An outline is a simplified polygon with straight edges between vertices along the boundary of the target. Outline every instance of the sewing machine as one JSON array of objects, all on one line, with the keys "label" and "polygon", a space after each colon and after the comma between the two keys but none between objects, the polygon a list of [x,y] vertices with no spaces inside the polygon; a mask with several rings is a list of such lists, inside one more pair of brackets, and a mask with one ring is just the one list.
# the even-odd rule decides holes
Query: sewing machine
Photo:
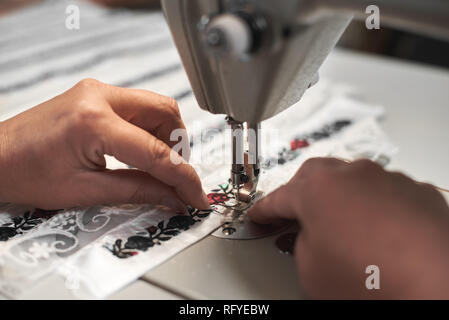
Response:
[{"label": "sewing machine", "polygon": [[[215,114],[226,114],[232,130],[232,161],[230,179],[238,202],[229,214],[222,230],[215,233],[216,236],[235,239],[248,239],[269,235],[283,226],[261,227],[247,221],[243,224],[239,223],[246,208],[263,195],[257,189],[260,170],[260,122],[274,116],[299,101],[307,89],[318,81],[318,70],[339,39],[353,17],[366,18],[365,10],[371,3],[365,0],[285,0],[281,1],[259,0],[162,0],[164,12],[197,100],[200,107]],[[381,10],[381,22],[441,37],[449,37],[449,7],[444,0],[419,1],[383,0],[375,2]]]}]

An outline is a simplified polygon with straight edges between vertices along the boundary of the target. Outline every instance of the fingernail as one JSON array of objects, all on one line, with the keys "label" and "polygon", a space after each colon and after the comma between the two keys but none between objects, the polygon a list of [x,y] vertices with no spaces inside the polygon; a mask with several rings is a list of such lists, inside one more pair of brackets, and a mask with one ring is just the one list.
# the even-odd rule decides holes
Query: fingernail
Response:
[{"label": "fingernail", "polygon": [[179,200],[175,198],[169,197],[164,197],[161,201],[160,205],[165,206],[177,212],[182,213],[187,213],[187,209],[184,203],[183,203]]}]

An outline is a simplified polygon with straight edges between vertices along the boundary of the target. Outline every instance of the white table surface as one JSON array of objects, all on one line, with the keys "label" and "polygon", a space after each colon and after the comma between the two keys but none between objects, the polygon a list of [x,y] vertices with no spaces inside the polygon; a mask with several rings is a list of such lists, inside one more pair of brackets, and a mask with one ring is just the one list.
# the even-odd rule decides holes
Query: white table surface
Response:
[{"label": "white table surface", "polygon": [[[400,149],[388,168],[402,171],[421,181],[430,182],[449,189],[449,70],[442,69],[341,50],[335,50],[330,56],[321,69],[320,77],[340,83],[348,84],[356,88],[367,101],[386,106],[387,114],[381,125],[391,139]],[[211,236],[187,249],[160,266],[150,271],[142,278],[111,297],[121,299],[164,299],[189,298],[242,299],[248,298],[273,299],[291,299],[302,298],[292,257],[280,253],[273,244],[276,237],[249,241],[235,241],[218,239]],[[30,291],[25,298],[73,298],[65,289],[60,279],[51,278]]]}]

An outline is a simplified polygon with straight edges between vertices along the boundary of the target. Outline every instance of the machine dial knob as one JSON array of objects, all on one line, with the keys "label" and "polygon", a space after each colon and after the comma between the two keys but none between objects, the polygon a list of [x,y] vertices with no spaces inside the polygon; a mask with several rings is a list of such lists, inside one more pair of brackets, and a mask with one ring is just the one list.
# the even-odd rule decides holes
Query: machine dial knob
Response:
[{"label": "machine dial knob", "polygon": [[236,12],[234,13],[223,13],[212,18],[207,25],[205,29],[205,41],[207,46],[214,52],[218,54],[240,57],[253,52],[257,49],[261,41],[262,34],[266,26],[265,20],[260,16],[256,16],[243,12]]}]

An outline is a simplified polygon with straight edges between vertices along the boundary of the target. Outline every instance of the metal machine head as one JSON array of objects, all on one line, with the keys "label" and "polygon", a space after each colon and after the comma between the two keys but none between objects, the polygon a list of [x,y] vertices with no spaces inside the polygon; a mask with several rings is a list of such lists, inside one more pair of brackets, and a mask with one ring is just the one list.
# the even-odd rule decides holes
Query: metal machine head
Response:
[{"label": "metal machine head", "polygon": [[307,88],[317,81],[318,69],[341,35],[352,17],[346,13],[338,13],[310,24],[298,24],[298,14],[301,10],[302,1],[294,0],[282,0],[282,6],[279,1],[265,0],[162,0],[165,14],[180,55],[200,107],[215,114],[225,114],[240,122],[257,123],[273,116],[292,105],[300,99]]},{"label": "metal machine head", "polygon": [[[201,108],[216,114],[225,114],[240,122],[257,123],[273,116],[299,101],[306,89],[318,79],[317,71],[338,40],[353,16],[359,19],[366,19],[366,8],[373,4],[371,0],[162,0],[165,15],[196,97]],[[377,0],[375,4],[381,8],[382,23],[440,38],[449,39],[449,7],[446,0]]]},{"label": "metal machine head", "polygon": [[[251,204],[255,196],[259,173],[259,122],[274,116],[299,101],[306,90],[318,80],[318,70],[342,34],[354,15],[359,18],[363,17],[366,7],[372,3],[367,0],[161,0],[165,15],[198,103],[201,108],[215,114],[226,114],[233,132],[232,148],[233,156],[231,176],[238,202],[236,209],[240,207],[240,200]],[[449,38],[449,7],[446,0],[377,0],[376,4],[382,7],[382,20],[390,24],[412,30],[418,30],[431,35]],[[245,122],[246,128],[253,131],[253,139],[248,139],[246,149],[241,137]],[[243,233],[252,237],[267,234],[266,230],[254,234],[246,229]]]}]

